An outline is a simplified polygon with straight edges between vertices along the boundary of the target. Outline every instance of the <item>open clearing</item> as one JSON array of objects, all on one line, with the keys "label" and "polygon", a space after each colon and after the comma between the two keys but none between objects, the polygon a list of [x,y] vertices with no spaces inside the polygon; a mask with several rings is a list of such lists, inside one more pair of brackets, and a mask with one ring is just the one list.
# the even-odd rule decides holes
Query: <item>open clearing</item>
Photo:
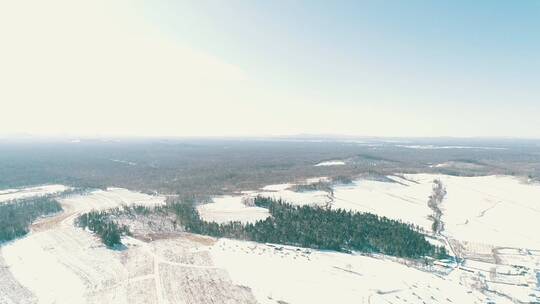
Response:
[{"label": "open clearing", "polygon": [[233,285],[226,272],[213,266],[206,249],[213,240],[188,235],[146,243],[132,238],[125,238],[126,248],[122,250],[110,250],[104,247],[95,236],[74,226],[73,220],[81,213],[93,209],[103,209],[133,204],[155,205],[164,203],[164,197],[146,195],[117,188],[111,188],[105,191],[99,190],[86,195],[79,195],[60,200],[66,212],[58,217],[43,219],[39,224],[40,229],[21,239],[12,242],[2,247],[0,262],[0,277],[1,281],[0,296],[2,304],[21,303],[131,303],[256,303],[249,289]]},{"label": "open clearing", "polygon": [[44,186],[29,187],[31,188],[10,189],[0,190],[0,203],[9,201],[17,199],[21,199],[36,196],[41,196],[51,194],[59,193],[65,191],[70,188],[63,185],[42,185]]},{"label": "open clearing", "polygon": [[259,244],[255,243],[221,239],[212,249],[212,258],[218,266],[227,269],[235,283],[250,286],[260,303],[373,303],[485,303],[486,297],[480,293],[464,286],[458,281],[415,269],[387,259],[331,252],[326,252],[288,246]]},{"label": "open clearing", "polygon": [[334,160],[330,161],[327,161],[321,162],[315,165],[316,167],[325,166],[336,166],[345,165],[345,162],[340,160]]},{"label": "open clearing", "polygon": [[264,208],[246,206],[246,204],[242,202],[242,197],[234,196],[226,196],[214,198],[212,203],[202,205],[197,208],[201,218],[207,221],[214,221],[218,223],[222,223],[232,221],[239,221],[245,223],[253,223],[259,220],[263,220],[269,216],[268,210]]},{"label": "open clearing", "polygon": [[[540,231],[540,191],[540,184],[526,183],[514,177],[505,176],[460,177],[444,175],[422,174],[412,174],[399,176],[387,176],[391,182],[359,179],[348,185],[338,185],[334,187],[333,194],[323,191],[311,191],[297,192],[290,190],[292,185],[288,184],[267,186],[258,191],[250,192],[241,196],[226,198],[233,205],[238,205],[244,198],[259,195],[280,199],[296,204],[324,205],[330,203],[333,208],[372,213],[418,225],[427,231],[431,230],[431,220],[428,218],[432,211],[427,204],[428,199],[432,192],[433,180],[440,179],[448,192],[442,204],[445,227],[444,234],[457,240],[490,244],[495,246],[540,249],[540,235],[535,232]],[[226,208],[225,204],[216,206],[216,213],[220,206]]]},{"label": "open clearing", "polygon": [[268,217],[268,211],[250,205],[250,198],[256,195],[270,196],[301,204],[313,204],[366,212],[414,223],[429,232],[431,225],[430,215],[434,211],[427,205],[434,179],[440,179],[448,191],[441,205],[444,229],[440,235],[433,235],[429,241],[444,245],[459,259],[459,263],[445,262],[428,266],[405,260],[376,255],[369,256],[322,251],[287,246],[203,237],[180,232],[153,237],[144,241],[129,237],[124,238],[125,248],[121,250],[107,250],[93,234],[73,226],[73,221],[80,213],[95,209],[106,209],[130,204],[153,205],[164,204],[165,197],[148,195],[117,188],[94,191],[84,195],[73,195],[60,200],[64,210],[62,214],[37,221],[28,236],[5,244],[0,251],[0,304],[33,303],[289,303],[524,303],[540,302],[537,277],[540,266],[539,206],[540,186],[506,176],[462,177],[425,174],[387,176],[387,181],[357,180],[351,184],[334,186],[333,192],[319,190],[295,192],[292,184],[271,185],[256,191],[245,191],[243,195],[218,197],[212,203],[197,207],[202,217],[208,220],[253,222]]},{"label": "open clearing", "polygon": [[[259,191],[250,192],[241,197],[237,197],[236,204],[250,196],[261,195],[281,199],[298,204],[329,205],[333,208],[372,213],[415,224],[430,233],[432,221],[429,217],[433,211],[427,204],[435,179],[440,179],[448,192],[441,205],[444,228],[441,235],[436,235],[430,240],[440,245],[445,245],[453,255],[460,259],[460,263],[443,265],[437,272],[443,273],[446,278],[452,278],[461,283],[464,289],[480,291],[496,303],[540,302],[537,277],[540,267],[540,235],[536,232],[540,231],[540,185],[525,182],[514,177],[504,176],[462,177],[444,175],[422,174],[388,176],[388,181],[358,180],[349,185],[336,185],[331,193],[320,191],[293,192],[290,184],[268,186]],[[269,286],[268,282],[264,283],[254,280],[256,286]]]}]

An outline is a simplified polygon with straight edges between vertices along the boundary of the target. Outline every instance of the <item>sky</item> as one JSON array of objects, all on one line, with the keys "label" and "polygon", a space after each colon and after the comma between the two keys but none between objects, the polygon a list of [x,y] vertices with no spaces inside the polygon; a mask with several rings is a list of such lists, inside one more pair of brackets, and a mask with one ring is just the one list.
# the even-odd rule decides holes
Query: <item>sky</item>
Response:
[{"label": "sky", "polygon": [[0,134],[91,136],[265,136],[304,134],[333,134],[337,135],[427,137],[447,136],[540,137],[540,1],[258,1],[80,0],[0,0]]}]

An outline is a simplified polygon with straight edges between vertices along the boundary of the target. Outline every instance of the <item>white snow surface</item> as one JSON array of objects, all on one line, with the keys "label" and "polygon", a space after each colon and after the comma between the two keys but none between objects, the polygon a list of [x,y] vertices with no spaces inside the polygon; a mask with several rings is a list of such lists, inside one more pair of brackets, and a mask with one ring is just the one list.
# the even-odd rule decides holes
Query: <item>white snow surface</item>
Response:
[{"label": "white snow surface", "polygon": [[324,205],[329,200],[327,192],[318,190],[316,191],[296,192],[292,190],[286,189],[275,191],[260,191],[255,194],[265,197],[270,197],[276,199],[281,199],[288,202],[292,204],[303,205]]},{"label": "white snow surface", "polygon": [[[404,269],[403,265],[390,260],[312,251],[311,258],[317,256],[320,263],[306,263],[295,250],[277,250],[273,247],[227,240],[221,240],[221,249],[213,252],[215,262],[227,269],[235,283],[251,287],[260,303],[275,303],[279,300],[291,303],[353,303],[353,298],[358,303],[422,303],[449,302],[442,296],[446,295],[453,303],[506,303],[539,302],[540,298],[536,274],[540,268],[540,220],[540,184],[526,183],[521,179],[509,176],[464,177],[429,174],[406,174],[398,176],[388,176],[393,182],[360,179],[349,185],[338,185],[334,187],[334,197],[323,191],[294,192],[290,190],[292,185],[271,185],[257,192],[250,192],[247,196],[262,195],[284,200],[296,204],[326,204],[330,202],[332,207],[375,214],[418,225],[429,233],[432,221],[427,217],[433,213],[427,204],[435,178],[441,180],[446,188],[447,194],[441,205],[445,227],[443,234],[447,241],[440,238],[427,238],[432,243],[445,246],[452,255],[457,254],[464,261],[462,266],[448,265],[434,278],[419,269]],[[352,265],[353,272],[343,271],[354,278],[349,282],[338,275],[340,267],[351,271],[350,267],[337,266],[328,261],[336,261],[342,259],[341,264]],[[355,268],[357,261],[362,261],[363,270]],[[472,298],[455,298],[465,292]],[[484,298],[476,293],[480,287],[485,294]],[[356,277],[352,272],[361,273],[365,279]],[[413,291],[413,286],[425,286]],[[387,293],[391,289],[397,291]]]},{"label": "white snow surface", "polygon": [[334,160],[330,161],[327,161],[321,162],[315,165],[316,167],[319,166],[336,166],[345,165],[345,162],[340,160]]},{"label": "white snow surface", "polygon": [[368,212],[394,219],[398,219],[410,223],[418,225],[429,232],[432,223],[428,218],[432,211],[427,204],[428,197],[431,193],[433,179],[427,180],[423,183],[417,183],[398,177],[389,177],[397,182],[396,183],[370,180],[359,180],[355,181],[350,185],[339,185],[334,188],[334,201],[331,207],[362,212]]},{"label": "white snow surface", "polygon": [[[504,247],[504,246],[534,249],[540,249],[540,222],[540,185],[524,183],[517,178],[506,176],[460,177],[442,175],[437,177],[445,184],[448,193],[442,204],[443,214],[442,220],[445,224],[445,233],[455,239],[473,242],[484,243]],[[430,175],[417,175],[413,177],[426,182],[434,177]]]},{"label": "white snow surface", "polygon": [[[457,240],[484,243],[492,245],[534,249],[540,249],[540,220],[540,184],[525,183],[520,179],[509,176],[494,176],[464,177],[434,174],[407,174],[402,176],[389,176],[395,183],[361,179],[349,185],[338,185],[334,187],[334,196],[332,207],[355,211],[368,212],[418,225],[427,231],[431,229],[431,221],[428,217],[433,212],[426,204],[431,193],[434,179],[440,179],[446,188],[447,194],[441,206],[443,210],[443,220],[445,224],[444,234]],[[281,199],[296,204],[312,204],[323,205],[330,200],[328,193],[321,191],[297,192],[278,186],[269,186],[255,194]],[[273,191],[263,191],[265,189],[276,189]]]},{"label": "white snow surface", "polygon": [[214,197],[211,203],[204,204],[196,207],[202,219],[222,223],[234,221],[238,221],[246,223],[253,223],[259,220],[263,220],[270,215],[267,209],[253,206],[247,206],[245,202],[257,196],[270,197],[276,199],[282,199],[293,204],[306,205],[316,204],[317,205],[323,205],[329,200],[327,192],[321,191],[297,192],[289,189],[294,185],[286,182],[286,184],[278,184],[265,186],[260,191],[244,191],[239,195],[235,195]]},{"label": "white snow surface", "polygon": [[461,285],[459,281],[415,269],[387,259],[339,253],[311,250],[289,246],[269,245],[225,239],[220,239],[210,252],[216,266],[222,267],[228,271],[234,283],[250,287],[260,304],[284,302],[298,304],[329,303],[372,303],[484,303],[486,297]]},{"label": "white snow surface", "polygon": [[323,176],[321,177],[319,177],[309,178],[305,180],[305,184],[312,184],[322,182],[329,182],[331,181],[329,177]]},{"label": "white snow surface", "polygon": [[25,188],[0,190],[0,203],[7,202],[12,200],[32,197],[37,196],[42,196],[50,194],[58,193],[63,192],[70,189],[64,185],[54,184],[52,185],[45,185]]},{"label": "white snow surface", "polygon": [[[165,197],[148,195],[117,188],[93,191],[87,195],[76,195],[60,200],[65,211],[61,216],[42,220],[51,227],[37,229],[27,236],[4,245],[0,252],[0,283],[9,280],[22,298],[7,303],[56,303],[205,303],[209,302],[252,303],[251,291],[259,303],[361,303],[489,303],[515,303],[540,301],[540,292],[537,287],[536,273],[540,267],[540,221],[540,185],[527,183],[510,176],[463,177],[427,174],[389,176],[395,183],[369,180],[356,180],[352,185],[335,185],[333,197],[325,191],[293,192],[290,184],[272,185],[237,196],[216,197],[213,203],[199,206],[198,210],[204,219],[222,222],[233,220],[252,222],[269,216],[267,210],[244,204],[244,199],[259,195],[281,198],[295,204],[331,204],[332,208],[369,212],[419,225],[429,231],[432,222],[427,218],[433,211],[426,205],[435,179],[440,179],[448,192],[441,206],[445,228],[443,234],[450,242],[445,245],[465,260],[461,265],[419,269],[394,258],[378,256],[373,257],[224,239],[205,241],[198,245],[182,237],[146,243],[129,238],[125,242],[129,248],[124,251],[107,250],[94,235],[73,226],[73,221],[80,213],[95,209],[106,209],[123,205],[139,204],[154,205],[164,203]],[[1,298],[5,289],[0,288],[0,303],[4,304]],[[440,238],[430,242],[444,244]]]},{"label": "white snow surface", "polygon": [[287,183],[283,183],[285,184],[280,184],[268,185],[262,188],[263,191],[283,191],[293,186],[293,184]]},{"label": "white snow surface", "polygon": [[246,206],[242,201],[242,196],[224,196],[213,198],[213,203],[211,203],[202,205],[197,208],[201,218],[207,221],[214,221],[218,223],[223,223],[231,221],[239,221],[245,223],[253,223],[259,220],[263,220],[269,216],[268,210],[264,208]]},{"label": "white snow surface", "polygon": [[166,199],[164,196],[150,195],[121,188],[110,187],[105,190],[96,190],[87,195],[78,195],[65,198],[60,201],[64,209],[68,209],[71,211],[83,212],[91,210],[103,210],[122,206],[137,205],[155,206],[156,205],[164,204]]},{"label": "white snow surface", "polygon": [[399,147],[413,149],[431,150],[434,149],[469,149],[488,150],[505,150],[508,148],[498,147],[493,147],[471,146],[446,146],[426,145],[396,145],[396,147]]},{"label": "white snow surface", "polygon": [[[101,190],[94,191],[86,195],[76,195],[59,200],[65,212],[57,217],[43,219],[45,228],[41,231],[34,231],[24,238],[9,243],[1,248],[1,253],[6,265],[15,279],[26,288],[38,299],[38,303],[74,304],[87,303],[93,291],[113,287],[108,285],[112,278],[125,272],[119,260],[120,252],[104,248],[98,239],[89,233],[74,226],[74,219],[80,214],[94,209],[98,210],[133,204],[154,205],[165,203],[164,197],[148,195],[118,188],[110,188],[105,191]],[[115,301],[106,301],[103,303],[118,303]]]}]

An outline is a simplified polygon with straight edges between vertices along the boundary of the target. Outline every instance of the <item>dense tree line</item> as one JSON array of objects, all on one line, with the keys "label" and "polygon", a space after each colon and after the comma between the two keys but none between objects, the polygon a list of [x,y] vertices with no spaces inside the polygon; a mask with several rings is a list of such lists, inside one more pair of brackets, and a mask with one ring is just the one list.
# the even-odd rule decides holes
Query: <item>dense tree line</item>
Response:
[{"label": "dense tree line", "polygon": [[417,258],[428,256],[438,258],[446,257],[447,253],[444,247],[438,247],[427,242],[418,227],[398,221],[368,213],[361,213],[315,206],[297,206],[278,200],[262,197],[256,197],[253,202],[256,206],[269,209],[271,216],[253,223],[230,222],[221,224],[202,220],[193,203],[179,202],[155,207],[133,206],[112,209],[107,211],[96,211],[83,215],[78,220],[80,227],[87,227],[98,234],[106,245],[110,247],[120,243],[121,234],[130,234],[126,226],[119,227],[112,219],[116,216],[125,215],[175,214],[177,223],[189,232],[217,237],[225,237],[267,243],[274,243],[299,246],[317,249],[325,249],[346,252],[356,251],[372,253],[381,253],[400,257]]},{"label": "dense tree line", "polygon": [[446,250],[442,247],[435,246],[426,241],[423,235],[412,225],[371,214],[324,208],[316,206],[297,206],[278,200],[268,198],[256,197],[255,205],[269,209],[271,216],[264,220],[260,220],[253,224],[243,224],[239,222],[233,222],[221,224],[201,220],[195,208],[189,204],[175,204],[170,206],[177,215],[180,223],[185,226],[187,231],[219,237],[228,237],[255,241],[293,245],[319,249],[325,249],[348,252],[353,251],[380,253],[401,257],[416,258],[427,256],[442,258],[447,256]]},{"label": "dense tree line", "polygon": [[[112,248],[118,245],[121,245],[121,236],[130,234],[128,227],[124,225],[120,226],[110,218],[111,211],[92,211],[82,215],[77,218],[76,223],[78,226],[84,229],[88,229],[98,235],[102,241],[107,247]],[[118,212],[118,208],[116,210],[112,212]]]},{"label": "dense tree line", "polygon": [[17,200],[0,204],[0,243],[7,241],[26,235],[29,231],[29,227],[37,218],[59,212],[62,210],[61,206],[55,199],[48,197],[36,197],[34,198]]}]

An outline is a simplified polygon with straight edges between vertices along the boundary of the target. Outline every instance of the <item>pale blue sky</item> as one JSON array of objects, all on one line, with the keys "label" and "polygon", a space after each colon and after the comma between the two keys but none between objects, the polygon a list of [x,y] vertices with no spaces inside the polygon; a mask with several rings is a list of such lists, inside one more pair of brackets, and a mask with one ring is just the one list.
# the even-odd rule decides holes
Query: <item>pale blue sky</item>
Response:
[{"label": "pale blue sky", "polygon": [[438,99],[464,104],[471,102],[488,106],[512,101],[527,105],[540,101],[540,1],[198,1],[164,1],[146,6],[147,14],[155,24],[184,44],[206,51],[242,68],[255,78],[269,83],[277,89],[315,92],[339,103],[362,102],[354,97],[365,90],[391,91],[405,95],[406,99],[414,103],[437,103]]},{"label": "pale blue sky", "polygon": [[[325,133],[386,136],[497,136],[540,137],[540,1],[176,1],[105,2],[96,12],[85,7],[83,19],[79,7],[57,0],[65,15],[71,16],[65,23],[75,22],[83,29],[81,39],[92,36],[92,52],[86,47],[74,50],[89,58],[101,53],[98,62],[112,61],[85,82],[89,82],[112,66],[117,78],[130,78],[118,87],[107,82],[94,89],[104,93],[94,97],[111,105],[102,128],[93,127],[91,123],[73,119],[75,133],[142,135],[270,135],[304,133]],[[125,127],[116,130],[113,125],[115,120],[135,97],[141,106],[136,106],[132,118],[125,117]],[[152,129],[136,127],[147,113],[157,117]],[[140,50],[122,66],[117,66],[117,56],[135,49]],[[185,122],[171,122],[174,111],[181,112]],[[54,37],[63,44],[70,32]],[[147,81],[155,84],[139,92]],[[63,132],[60,123],[51,132]],[[199,78],[192,85],[191,72]],[[263,125],[254,117],[265,117]],[[22,127],[12,130],[33,132]],[[147,108],[154,105],[165,111]],[[139,73],[149,78],[133,77]],[[125,66],[135,67],[127,73]],[[73,95],[65,99],[73,102]]]}]

